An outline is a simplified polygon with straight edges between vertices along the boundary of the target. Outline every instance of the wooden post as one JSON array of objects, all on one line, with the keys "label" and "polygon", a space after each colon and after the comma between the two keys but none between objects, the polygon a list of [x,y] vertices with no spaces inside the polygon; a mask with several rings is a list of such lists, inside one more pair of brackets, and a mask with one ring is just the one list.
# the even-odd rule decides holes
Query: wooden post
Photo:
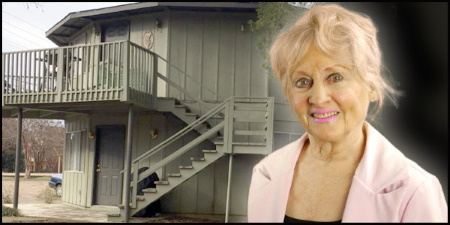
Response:
[{"label": "wooden post", "polygon": [[[125,166],[124,180],[125,184],[125,188],[124,193],[125,193],[124,212],[124,222],[128,222],[129,218],[130,200],[130,182],[131,170],[131,166],[132,148],[133,118],[134,114],[133,110],[133,106],[131,103],[129,106],[128,116],[127,135],[127,145],[126,149]],[[135,189],[137,188],[137,184],[134,188]]]},{"label": "wooden post", "polygon": [[56,93],[55,102],[61,102],[62,100],[62,91],[64,91],[63,87],[62,89],[63,83],[63,76],[65,76],[67,80],[68,79],[67,72],[64,67],[64,48],[58,48],[57,61],[56,59],[58,72],[53,71],[53,75],[55,75],[55,72],[57,76],[56,87]]},{"label": "wooden post", "polygon": [[19,168],[19,159],[21,147],[21,143],[22,125],[23,110],[22,108],[18,108],[18,123],[16,147],[15,169],[15,176],[14,195],[13,209],[18,209],[19,180],[20,173]]},{"label": "wooden post", "polygon": [[228,178],[227,191],[226,208],[225,219],[225,223],[228,223],[230,202],[231,181],[232,177],[232,172],[233,158],[233,154],[232,152],[229,156],[229,165]]},{"label": "wooden post", "polygon": [[124,50],[125,58],[123,68],[123,93],[121,99],[121,101],[125,102],[130,100],[129,97],[129,81],[130,73],[129,75],[130,57],[130,42],[126,41],[128,42],[124,42]]},{"label": "wooden post", "polygon": [[[3,92],[2,97],[2,106],[4,106],[5,100],[5,95],[8,94],[7,89],[7,87],[5,87],[5,69],[6,71],[5,66],[5,54],[2,54],[2,85],[3,89],[2,94]],[[8,78],[7,84],[9,87],[9,80]],[[9,69],[9,66],[8,67]]]},{"label": "wooden post", "polygon": [[158,71],[158,57],[156,54],[152,54],[153,56],[153,70],[152,85],[152,89],[151,87],[152,93],[152,105],[156,110],[157,106],[157,93]]},{"label": "wooden post", "polygon": [[61,155],[58,154],[58,165],[57,172],[60,173],[61,173]]}]

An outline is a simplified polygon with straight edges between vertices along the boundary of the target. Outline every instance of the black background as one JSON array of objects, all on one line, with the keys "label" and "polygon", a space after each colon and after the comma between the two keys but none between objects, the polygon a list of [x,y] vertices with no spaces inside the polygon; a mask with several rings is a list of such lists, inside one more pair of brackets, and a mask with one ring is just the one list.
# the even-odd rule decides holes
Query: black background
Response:
[{"label": "black background", "polygon": [[379,131],[395,146],[407,156],[427,171],[437,176],[444,189],[444,193],[448,203],[448,86],[448,2],[382,3],[349,3],[339,3],[345,8],[365,14],[370,17],[378,28],[378,39],[383,55],[383,65],[387,68],[387,72],[398,82],[397,88],[404,91],[405,95],[399,99],[399,109],[395,107],[387,101],[385,106],[375,123],[371,123]]}]

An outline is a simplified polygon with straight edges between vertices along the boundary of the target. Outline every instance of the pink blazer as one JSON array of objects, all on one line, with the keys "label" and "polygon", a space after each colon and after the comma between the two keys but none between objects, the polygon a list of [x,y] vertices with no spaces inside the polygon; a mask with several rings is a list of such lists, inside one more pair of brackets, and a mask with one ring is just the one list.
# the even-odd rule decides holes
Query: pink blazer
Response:
[{"label": "pink blazer", "polygon": [[[343,215],[342,222],[448,222],[448,208],[442,188],[437,178],[420,167],[414,162],[408,159],[374,128],[366,122],[367,128],[367,137],[365,151],[360,163],[355,172]],[[270,154],[254,167],[249,193],[248,206],[248,222],[283,222],[296,162],[307,137],[305,133],[301,138]]]}]

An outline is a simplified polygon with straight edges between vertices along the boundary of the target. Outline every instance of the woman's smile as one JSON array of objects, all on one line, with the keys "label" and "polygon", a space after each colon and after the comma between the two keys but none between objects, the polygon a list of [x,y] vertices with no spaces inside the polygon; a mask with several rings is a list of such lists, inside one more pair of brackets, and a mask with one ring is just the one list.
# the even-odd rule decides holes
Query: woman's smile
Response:
[{"label": "woman's smile", "polygon": [[311,116],[315,122],[320,123],[326,123],[330,122],[334,120],[338,117],[339,113],[340,112],[335,111],[331,111],[323,113],[316,111],[311,114]]},{"label": "woman's smile", "polygon": [[325,123],[330,122],[337,118],[339,113],[337,112],[333,112],[335,113],[316,114],[313,114],[312,116],[315,122],[316,121],[318,123]]}]

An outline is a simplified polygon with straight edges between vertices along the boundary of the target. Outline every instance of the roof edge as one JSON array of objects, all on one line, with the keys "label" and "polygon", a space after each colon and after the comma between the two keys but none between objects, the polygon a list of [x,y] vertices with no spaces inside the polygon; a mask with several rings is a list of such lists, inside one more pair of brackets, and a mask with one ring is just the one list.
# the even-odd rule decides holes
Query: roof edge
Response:
[{"label": "roof edge", "polygon": [[187,7],[210,8],[242,8],[255,9],[259,7],[259,3],[248,3],[226,2],[145,2],[141,3],[133,3],[122,5],[102,8],[69,13],[69,14],[53,26],[45,33],[46,37],[52,40],[49,36],[56,30],[69,20],[75,18],[79,18],[104,14],[108,13],[112,13],[131,10],[145,8],[155,7],[159,6],[174,7]]}]

